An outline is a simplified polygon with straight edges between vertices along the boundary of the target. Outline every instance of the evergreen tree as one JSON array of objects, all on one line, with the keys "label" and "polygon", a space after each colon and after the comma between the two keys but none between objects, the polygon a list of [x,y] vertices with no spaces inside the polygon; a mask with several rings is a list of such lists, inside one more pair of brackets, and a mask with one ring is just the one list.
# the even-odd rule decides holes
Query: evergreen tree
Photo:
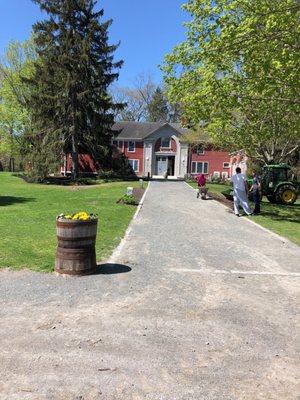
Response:
[{"label": "evergreen tree", "polygon": [[155,122],[167,122],[169,119],[169,109],[168,102],[161,88],[157,87],[154,93],[151,101],[149,105],[148,106],[148,115],[147,117],[148,121]]},{"label": "evergreen tree", "polygon": [[96,160],[103,161],[103,157],[109,152],[111,135],[111,127],[114,121],[114,114],[121,104],[114,104],[108,93],[108,89],[112,82],[118,78],[117,70],[121,67],[122,61],[114,62],[113,55],[118,45],[108,45],[108,29],[112,21],[102,22],[103,10],[95,11],[96,1],[92,0],[33,0],[44,11],[49,15],[49,19],[36,23],[33,27],[37,52],[39,57],[34,76],[30,81],[33,91],[29,102],[31,111],[36,128],[38,141],[37,150],[44,143],[53,153],[54,158],[63,153],[72,152],[73,178],[78,177],[78,153],[83,150],[92,154]]}]

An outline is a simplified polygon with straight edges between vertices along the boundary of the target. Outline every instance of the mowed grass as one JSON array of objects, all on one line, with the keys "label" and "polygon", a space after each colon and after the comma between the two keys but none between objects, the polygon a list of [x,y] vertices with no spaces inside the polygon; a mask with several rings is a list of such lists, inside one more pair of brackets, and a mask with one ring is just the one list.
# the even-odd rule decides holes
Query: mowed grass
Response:
[{"label": "mowed grass", "polygon": [[7,267],[15,269],[27,268],[35,270],[48,272],[53,270],[55,260],[56,238],[55,224],[57,215],[61,213],[70,213],[78,211],[84,211],[96,213],[99,217],[98,233],[96,250],[98,261],[106,259],[121,240],[130,221],[136,209],[135,207],[116,204],[116,202],[126,191],[127,186],[137,187],[138,183],[134,182],[127,182],[105,183],[96,186],[80,187],[69,187],[46,185],[30,184],[11,174],[0,172],[0,267]]},{"label": "mowed grass", "polygon": [[[275,204],[270,203],[265,197],[261,203],[261,215],[248,217],[254,221],[264,227],[278,234],[287,238],[300,246],[300,200],[298,199],[294,205],[290,206]],[[214,193],[220,195],[223,191],[227,190],[229,186],[218,184],[206,184],[210,193]],[[189,183],[192,187],[197,188],[197,184],[194,182]],[[250,203],[251,207],[255,206],[251,203]]]}]

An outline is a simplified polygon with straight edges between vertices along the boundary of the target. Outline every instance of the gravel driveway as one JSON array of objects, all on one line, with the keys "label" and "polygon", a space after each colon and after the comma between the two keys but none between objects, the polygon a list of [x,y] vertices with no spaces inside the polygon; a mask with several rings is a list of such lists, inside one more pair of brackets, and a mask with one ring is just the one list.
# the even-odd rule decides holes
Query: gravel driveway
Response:
[{"label": "gravel driveway", "polygon": [[97,275],[79,278],[70,278],[27,271],[12,272],[7,270],[0,272],[1,317],[0,322],[1,351],[0,358],[0,399],[15,400],[99,400],[226,400],[299,400],[296,384],[299,379],[299,355],[296,344],[299,331],[299,270],[300,248],[261,229],[243,218],[237,218],[224,207],[214,201],[197,200],[193,189],[181,182],[151,182],[144,204],[122,246],[109,262],[101,267]]}]

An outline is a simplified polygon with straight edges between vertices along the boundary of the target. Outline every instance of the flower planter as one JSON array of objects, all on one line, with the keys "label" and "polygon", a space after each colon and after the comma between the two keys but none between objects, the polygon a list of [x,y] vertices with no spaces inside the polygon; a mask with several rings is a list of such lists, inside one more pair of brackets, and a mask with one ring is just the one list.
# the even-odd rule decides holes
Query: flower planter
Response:
[{"label": "flower planter", "polygon": [[95,243],[96,243],[97,227],[98,220],[94,219],[85,221],[81,220],[58,219],[56,222],[57,240],[58,241],[56,255],[55,271],[62,274],[77,275],[86,275],[95,272],[97,266],[96,262]]}]

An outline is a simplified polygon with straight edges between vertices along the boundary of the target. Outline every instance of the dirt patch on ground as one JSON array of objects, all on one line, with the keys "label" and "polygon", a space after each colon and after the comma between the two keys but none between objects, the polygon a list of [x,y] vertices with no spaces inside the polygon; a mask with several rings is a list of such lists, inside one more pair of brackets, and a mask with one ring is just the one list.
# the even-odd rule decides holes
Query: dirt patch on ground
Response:
[{"label": "dirt patch on ground", "polygon": [[133,191],[133,195],[135,198],[137,202],[137,203],[141,203],[140,202],[144,194],[145,190],[144,188],[134,188]]},{"label": "dirt patch on ground", "polygon": [[233,201],[230,200],[225,198],[224,196],[219,195],[215,193],[208,193],[209,196],[215,200],[231,209],[233,209]]}]

